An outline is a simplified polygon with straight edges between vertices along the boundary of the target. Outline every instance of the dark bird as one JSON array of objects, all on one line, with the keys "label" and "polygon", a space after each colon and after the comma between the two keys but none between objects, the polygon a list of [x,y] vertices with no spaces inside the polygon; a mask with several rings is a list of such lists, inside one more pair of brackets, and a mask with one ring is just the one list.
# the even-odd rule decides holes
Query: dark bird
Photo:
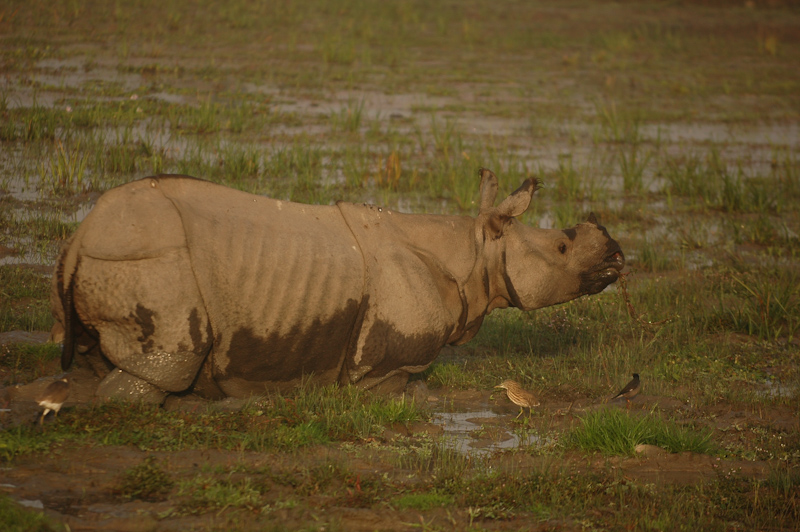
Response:
[{"label": "dark bird", "polygon": [[626,399],[629,406],[630,404],[630,400],[638,394],[640,390],[641,386],[640,378],[638,373],[634,373],[632,376],[633,378],[618,394],[610,399],[613,400],[622,397]]},{"label": "dark bird", "polygon": [[540,404],[539,400],[531,393],[526,390],[517,382],[513,380],[506,380],[494,387],[505,389],[508,397],[512,402],[520,407],[520,411],[517,418],[523,413],[524,408],[528,408],[530,414],[530,409]]},{"label": "dark bird", "polygon": [[49,384],[36,398],[37,403],[45,409],[40,419],[40,424],[42,424],[45,416],[51,411],[54,411],[56,417],[63,404],[69,396],[70,390],[70,386],[66,377]]}]

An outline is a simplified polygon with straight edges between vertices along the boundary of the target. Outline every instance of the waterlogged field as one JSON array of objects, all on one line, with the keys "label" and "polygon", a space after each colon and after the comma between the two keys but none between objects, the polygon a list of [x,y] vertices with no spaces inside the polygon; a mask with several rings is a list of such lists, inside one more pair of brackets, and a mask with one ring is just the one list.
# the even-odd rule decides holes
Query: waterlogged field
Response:
[{"label": "waterlogged field", "polygon": [[[485,2],[365,2],[341,0],[186,2],[179,0],[130,2],[7,0],[0,7],[0,405],[0,520],[5,530],[648,530],[796,530],[800,524],[800,81],[800,13],[792,2]],[[20,398],[59,371],[59,345],[43,342],[50,327],[49,280],[57,251],[105,189],[158,172],[191,174],[246,191],[304,203],[369,202],[405,212],[477,214],[478,168],[489,167],[499,176],[502,196],[531,176],[545,183],[522,221],[538,227],[571,227],[593,211],[621,244],[629,264],[624,281],[598,295],[536,312],[497,311],[469,345],[447,349],[413,385],[413,399],[379,397],[353,389],[305,387],[291,394],[211,405],[185,398],[162,407],[95,403],[73,396],[57,419],[36,425],[38,406]],[[540,399],[542,405],[522,414],[494,385],[515,378]],[[638,371],[643,389],[631,403],[607,402]]]}]

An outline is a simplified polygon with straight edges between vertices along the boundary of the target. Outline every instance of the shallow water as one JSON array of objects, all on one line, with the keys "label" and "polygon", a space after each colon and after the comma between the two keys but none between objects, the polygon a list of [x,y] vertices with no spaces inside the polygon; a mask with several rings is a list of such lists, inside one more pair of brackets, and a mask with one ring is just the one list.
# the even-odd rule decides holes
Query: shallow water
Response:
[{"label": "shallow water", "polygon": [[497,451],[522,448],[534,445],[540,442],[539,436],[532,434],[520,434],[506,430],[507,415],[502,415],[490,409],[461,412],[434,412],[431,422],[442,427],[444,431],[446,444],[451,448],[465,454],[487,455]]}]

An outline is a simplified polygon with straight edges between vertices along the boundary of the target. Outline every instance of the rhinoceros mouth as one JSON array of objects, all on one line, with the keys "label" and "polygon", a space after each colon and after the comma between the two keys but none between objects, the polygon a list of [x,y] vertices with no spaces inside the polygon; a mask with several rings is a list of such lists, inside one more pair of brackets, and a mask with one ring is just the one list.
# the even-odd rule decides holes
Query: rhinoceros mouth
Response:
[{"label": "rhinoceros mouth", "polygon": [[624,256],[621,249],[617,249],[606,258],[602,267],[604,269],[608,269],[615,270],[617,274],[623,269],[625,265],[625,261]]},{"label": "rhinoceros mouth", "polygon": [[584,294],[594,294],[600,292],[607,286],[615,282],[619,277],[621,270],[624,268],[625,262],[624,256],[620,248],[616,248],[601,262],[591,271],[581,275],[580,292]]}]

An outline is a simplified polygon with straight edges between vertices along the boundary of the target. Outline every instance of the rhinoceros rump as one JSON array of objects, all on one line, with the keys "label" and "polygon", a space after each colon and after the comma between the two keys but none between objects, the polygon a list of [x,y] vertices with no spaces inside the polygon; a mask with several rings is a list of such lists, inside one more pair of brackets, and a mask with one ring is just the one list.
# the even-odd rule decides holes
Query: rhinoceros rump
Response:
[{"label": "rhinoceros rump", "polygon": [[617,279],[625,260],[618,245],[592,215],[587,222],[562,231],[531,228],[513,219],[527,210],[537,185],[530,179],[496,207],[497,180],[492,172],[482,169],[480,211],[477,217],[403,214],[372,206],[340,202],[333,206],[304,205],[252,195],[186,176],[152,176],[116,188],[103,195],[61,254],[54,274],[52,308],[65,333],[62,365],[66,370],[76,353],[103,377],[97,395],[161,402],[169,392],[193,392],[209,398],[241,397],[294,387],[305,377],[322,384],[336,382],[387,391],[403,389],[410,374],[426,370],[444,345],[465,343],[477,333],[485,316],[496,308],[536,309],[598,292]]}]

